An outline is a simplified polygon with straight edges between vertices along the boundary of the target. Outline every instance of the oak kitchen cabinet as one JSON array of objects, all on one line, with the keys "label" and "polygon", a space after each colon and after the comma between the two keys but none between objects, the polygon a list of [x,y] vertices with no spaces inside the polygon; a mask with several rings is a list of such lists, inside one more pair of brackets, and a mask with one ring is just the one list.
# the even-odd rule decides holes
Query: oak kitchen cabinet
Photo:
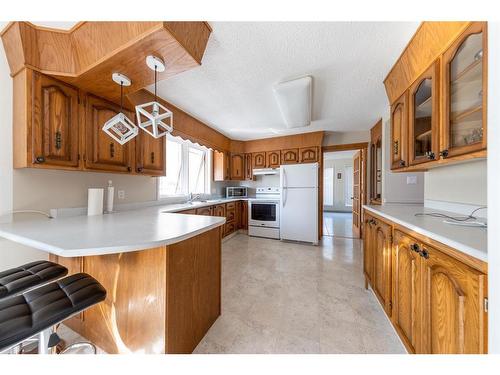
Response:
[{"label": "oak kitchen cabinet", "polygon": [[267,165],[265,165],[269,168],[279,168],[280,164],[281,155],[280,150],[276,150],[272,151],[267,151],[266,154]]},{"label": "oak kitchen cabinet", "polygon": [[135,141],[136,149],[135,156],[136,154],[136,172],[139,174],[143,174],[153,176],[166,176],[166,137],[162,137],[155,139],[144,132],[140,131]]},{"label": "oak kitchen cabinet", "polygon": [[411,353],[449,354],[454,353],[487,353],[487,314],[484,307],[487,296],[487,277],[483,270],[479,269],[455,250],[416,234],[366,211],[367,228],[364,241],[364,272],[367,283],[369,283],[407,349]]},{"label": "oak kitchen cabinet", "polygon": [[[156,139],[140,133],[138,137],[122,146],[102,131],[102,124],[120,111],[119,105],[82,91],[56,79],[30,69],[24,69],[13,78],[14,90],[14,107],[13,116],[15,125],[13,129],[14,168],[38,168],[99,171],[103,172],[137,174],[156,176],[165,175],[165,154],[164,139]],[[132,120],[135,116],[130,111],[123,110]]]},{"label": "oak kitchen cabinet", "polygon": [[228,152],[213,150],[213,181],[225,181],[230,179],[230,155]]},{"label": "oak kitchen cabinet", "polygon": [[267,167],[266,156],[266,152],[256,152],[252,154],[252,161],[253,169],[261,168],[265,168]]},{"label": "oak kitchen cabinet", "polygon": [[295,164],[299,162],[299,152],[298,148],[295,148],[291,149],[287,149],[281,150],[281,164]]},{"label": "oak kitchen cabinet", "polygon": [[[134,159],[136,139],[133,139],[125,144],[121,145],[101,130],[104,123],[120,112],[120,107],[113,103],[90,94],[85,99],[86,114],[85,117],[85,152],[84,157],[85,169],[94,170],[99,170],[128,173],[133,171],[135,167],[135,161]],[[124,110],[125,115],[130,118],[134,118],[131,112]]]},{"label": "oak kitchen cabinet", "polygon": [[245,156],[245,180],[253,180],[253,171],[252,154],[250,153],[246,153]]},{"label": "oak kitchen cabinet", "polygon": [[[455,26],[439,22],[427,24],[424,22],[384,82],[391,104],[391,169],[399,171],[420,170],[441,166],[447,163],[486,157],[487,139],[487,22],[457,22]],[[395,98],[396,93],[401,97]],[[433,37],[439,34],[439,38]],[[425,39],[428,43],[422,43]]]},{"label": "oak kitchen cabinet", "polygon": [[302,147],[304,148],[299,148],[299,162],[302,163],[311,163],[318,162],[319,160],[319,147]]},{"label": "oak kitchen cabinet", "polygon": [[409,117],[408,131],[409,143],[409,165],[415,165],[435,160],[439,152],[439,67],[439,62],[434,62],[413,84],[409,90]]},{"label": "oak kitchen cabinet", "polygon": [[212,216],[213,214],[213,206],[207,206],[205,207],[198,208],[196,209],[196,213],[197,215],[201,215]]},{"label": "oak kitchen cabinet", "polygon": [[442,86],[443,98],[441,151],[442,157],[452,157],[486,149],[487,99],[487,27],[485,22],[473,22],[446,51],[443,56],[443,76]]},{"label": "oak kitchen cabinet", "polygon": [[405,92],[401,97],[392,104],[391,109],[391,144],[390,148],[391,162],[391,169],[396,169],[406,167],[408,158],[407,153],[407,128],[408,109],[407,105],[408,99],[408,92]]},{"label": "oak kitchen cabinet", "polygon": [[231,154],[230,171],[231,169],[230,178],[232,180],[244,180],[245,178],[245,155],[240,153],[235,153],[237,154]]}]

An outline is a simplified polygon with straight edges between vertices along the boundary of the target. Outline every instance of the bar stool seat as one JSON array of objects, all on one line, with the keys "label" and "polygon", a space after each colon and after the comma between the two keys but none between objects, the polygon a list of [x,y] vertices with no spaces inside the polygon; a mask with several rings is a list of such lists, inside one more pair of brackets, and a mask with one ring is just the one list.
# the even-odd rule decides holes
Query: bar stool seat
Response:
[{"label": "bar stool seat", "polygon": [[65,276],[68,272],[67,268],[55,263],[48,261],[36,261],[14,268],[0,272],[0,299],[2,299],[27,290]]},{"label": "bar stool seat", "polygon": [[79,273],[51,283],[23,294],[4,299],[0,303],[0,351],[13,346],[57,324],[95,304],[104,300],[106,296],[106,291],[99,282],[87,274]]}]

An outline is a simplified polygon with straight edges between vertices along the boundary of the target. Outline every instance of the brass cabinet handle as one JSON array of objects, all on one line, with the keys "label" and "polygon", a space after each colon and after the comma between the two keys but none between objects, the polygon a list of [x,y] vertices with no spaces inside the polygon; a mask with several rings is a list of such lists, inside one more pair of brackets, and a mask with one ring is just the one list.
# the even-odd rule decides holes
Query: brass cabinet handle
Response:
[{"label": "brass cabinet handle", "polygon": [[55,146],[57,150],[61,149],[62,145],[62,136],[60,131],[57,131],[55,134]]},{"label": "brass cabinet handle", "polygon": [[428,251],[426,249],[422,249],[420,252],[420,256],[426,259],[430,259],[428,258],[430,257]]},{"label": "brass cabinet handle", "polygon": [[112,143],[110,143],[110,157],[113,158],[115,153],[114,144]]},{"label": "brass cabinet handle", "polygon": [[448,157],[449,152],[447,149],[445,150],[440,151],[439,155],[444,158]]},{"label": "brass cabinet handle", "polygon": [[143,168],[142,167],[138,167],[137,169],[137,173],[138,171],[139,173],[143,171]]},{"label": "brass cabinet handle", "polygon": [[410,249],[415,252],[420,253],[420,248],[418,244],[416,243],[414,243],[410,245]]},{"label": "brass cabinet handle", "polygon": [[435,158],[435,153],[431,151],[430,151],[426,153],[427,158],[430,160],[434,160]]},{"label": "brass cabinet handle", "polygon": [[151,152],[150,156],[151,164],[154,164],[155,157],[154,152]]},{"label": "brass cabinet handle", "polygon": [[407,163],[403,160],[402,159],[399,163],[400,167],[404,167],[406,164]]},{"label": "brass cabinet handle", "polygon": [[128,173],[129,172],[133,171],[132,170],[132,169],[129,165],[127,168]]},{"label": "brass cabinet handle", "polygon": [[43,155],[41,156],[37,156],[35,159],[35,163],[44,163],[46,161],[44,156]]}]

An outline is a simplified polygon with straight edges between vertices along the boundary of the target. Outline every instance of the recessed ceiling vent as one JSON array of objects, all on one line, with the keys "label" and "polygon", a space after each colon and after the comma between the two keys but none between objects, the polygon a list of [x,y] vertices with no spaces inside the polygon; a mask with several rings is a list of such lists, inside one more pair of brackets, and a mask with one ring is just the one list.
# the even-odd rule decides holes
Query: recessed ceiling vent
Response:
[{"label": "recessed ceiling vent", "polygon": [[276,84],[273,89],[274,93],[287,128],[293,128],[309,126],[311,122],[312,94],[312,76],[306,76],[304,77]]}]

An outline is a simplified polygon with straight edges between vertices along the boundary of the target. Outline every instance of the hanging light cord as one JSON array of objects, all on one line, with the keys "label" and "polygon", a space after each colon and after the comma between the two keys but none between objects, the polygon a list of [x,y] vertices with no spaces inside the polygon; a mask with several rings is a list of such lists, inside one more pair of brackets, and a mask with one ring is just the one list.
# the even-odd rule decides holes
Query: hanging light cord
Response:
[{"label": "hanging light cord", "polygon": [[121,79],[120,84],[120,111],[122,114],[123,110],[123,82]]},{"label": "hanging light cord", "polygon": [[157,66],[155,63],[155,68],[154,77],[155,83],[154,94],[155,98],[154,100],[156,103],[157,99]]}]

